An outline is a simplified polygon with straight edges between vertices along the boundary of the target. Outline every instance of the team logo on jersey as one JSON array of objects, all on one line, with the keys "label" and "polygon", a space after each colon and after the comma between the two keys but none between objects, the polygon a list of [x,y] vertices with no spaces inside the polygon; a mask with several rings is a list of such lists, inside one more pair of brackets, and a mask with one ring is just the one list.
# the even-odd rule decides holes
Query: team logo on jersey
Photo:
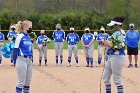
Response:
[{"label": "team logo on jersey", "polygon": [[27,39],[23,39],[23,43],[26,45],[31,45],[32,43],[31,42],[26,40]]},{"label": "team logo on jersey", "polygon": [[59,40],[62,35],[63,34],[61,34],[56,34],[56,36]]}]

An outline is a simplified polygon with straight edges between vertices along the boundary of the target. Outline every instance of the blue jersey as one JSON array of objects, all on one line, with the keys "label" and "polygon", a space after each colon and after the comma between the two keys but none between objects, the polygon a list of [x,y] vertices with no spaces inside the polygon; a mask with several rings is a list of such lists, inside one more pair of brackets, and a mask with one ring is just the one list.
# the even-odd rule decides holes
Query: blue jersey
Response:
[{"label": "blue jersey", "polygon": [[73,45],[78,43],[79,39],[79,37],[77,33],[69,33],[67,36],[66,41],[67,39],[68,44]]},{"label": "blue jersey", "polygon": [[85,33],[87,34],[83,34],[81,39],[82,39],[84,44],[86,45],[91,44],[89,43],[93,40],[91,39],[95,39],[94,35],[91,33]]},{"label": "blue jersey", "polygon": [[49,38],[45,35],[40,35],[37,39],[36,43],[37,42],[39,44],[43,44],[44,43],[43,40]]},{"label": "blue jersey", "polygon": [[14,48],[18,49],[18,53],[16,53],[20,56],[32,56],[33,54],[33,50],[32,52],[33,48],[32,50],[33,44],[32,43],[29,35],[23,32],[22,33],[18,35],[16,39]]},{"label": "blue jersey", "polygon": [[[109,36],[107,33],[99,33],[97,36],[97,40],[107,40]],[[100,43],[99,42],[99,44],[100,44]]]},{"label": "blue jersey", "polygon": [[18,33],[15,31],[9,31],[8,36],[7,34],[7,38],[12,38],[14,34],[15,35]]},{"label": "blue jersey", "polygon": [[53,32],[53,36],[54,42],[63,42],[65,38],[65,32],[62,30],[58,30],[60,31],[56,30]]},{"label": "blue jersey", "polygon": [[125,37],[127,46],[134,48],[137,48],[138,47],[138,43],[140,39],[140,35],[138,31],[134,30],[128,30],[126,34],[126,39]]},{"label": "blue jersey", "polygon": [[0,32],[0,41],[4,41],[5,39],[4,34]]},{"label": "blue jersey", "polygon": [[[122,30],[118,30],[111,35],[114,37],[116,37],[122,34],[124,34],[125,36],[125,34],[124,30],[120,29]],[[115,50],[111,48],[107,51],[107,55],[114,55],[116,51],[117,50]],[[119,55],[125,55],[125,49],[123,48],[121,49],[119,49]]]}]

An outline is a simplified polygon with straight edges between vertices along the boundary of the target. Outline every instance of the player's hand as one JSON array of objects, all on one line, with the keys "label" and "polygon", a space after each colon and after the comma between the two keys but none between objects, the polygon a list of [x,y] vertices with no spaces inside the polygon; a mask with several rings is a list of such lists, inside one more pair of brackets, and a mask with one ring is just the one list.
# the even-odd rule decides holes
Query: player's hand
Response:
[{"label": "player's hand", "polygon": [[103,40],[100,42],[102,46],[103,44],[104,46],[105,41]]},{"label": "player's hand", "polygon": [[101,44],[102,43],[106,40],[100,40]]},{"label": "player's hand", "polygon": [[88,48],[90,46],[88,45],[84,45],[85,48]]}]

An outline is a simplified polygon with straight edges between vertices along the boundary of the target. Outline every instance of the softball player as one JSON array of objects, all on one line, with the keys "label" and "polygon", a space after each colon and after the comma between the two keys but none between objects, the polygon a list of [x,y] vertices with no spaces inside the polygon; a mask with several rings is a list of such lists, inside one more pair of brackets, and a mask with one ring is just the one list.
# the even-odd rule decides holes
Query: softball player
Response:
[{"label": "softball player", "polygon": [[[0,32],[0,48],[3,46],[5,38],[3,33]],[[0,49],[0,64],[1,66],[2,58],[2,54]]]},{"label": "softball player", "polygon": [[94,43],[93,42],[95,38],[93,34],[91,32],[90,34],[90,29],[88,28],[85,29],[85,34],[83,34],[81,40],[84,50],[84,52],[86,57],[86,61],[87,63],[86,67],[90,67],[88,66],[93,67],[93,57],[94,47]]},{"label": "softball player", "polygon": [[48,43],[44,42],[45,39],[46,41],[48,37],[45,35],[45,31],[43,30],[41,30],[40,34],[41,34],[37,39],[38,48],[39,52],[39,66],[41,66],[42,56],[42,52],[44,54],[45,66],[47,66],[47,45],[46,44]]},{"label": "softball player", "polygon": [[17,71],[18,83],[16,87],[16,93],[22,93],[23,90],[23,93],[29,93],[30,83],[32,75],[32,70],[33,66],[32,59],[33,54],[32,47],[33,45],[30,38],[28,34],[32,32],[32,22],[27,20],[22,22],[20,22],[22,21],[18,22],[17,26],[17,30],[19,33],[19,34],[16,39],[14,49],[13,53],[14,51],[13,57],[15,62],[16,60],[16,69]]},{"label": "softball player", "polygon": [[65,37],[65,33],[62,29],[61,31],[61,24],[57,24],[56,27],[56,29],[53,33],[54,44],[56,59],[56,65],[58,65],[58,57],[60,54],[60,65],[62,65],[63,59],[63,44]]},{"label": "softball player", "polygon": [[70,28],[70,33],[68,34],[66,39],[68,43],[68,53],[69,51],[68,59],[68,63],[67,67],[70,67],[71,66],[70,62],[71,63],[72,52],[74,52],[74,54],[76,62],[76,66],[79,67],[78,60],[78,53],[77,55],[78,48],[77,44],[79,41],[79,37],[77,33],[75,33],[74,28]]},{"label": "softball player", "polygon": [[[108,42],[110,41],[106,41],[104,42],[105,46],[109,47],[109,48],[107,52],[108,59],[106,63],[105,61],[105,69],[103,74],[103,78],[106,88],[106,93],[112,93],[111,90],[111,83],[110,78],[111,80],[111,75],[113,75],[113,79],[115,84],[116,84],[118,92],[119,93],[123,93],[123,85],[121,79],[122,73],[122,69],[125,62],[125,52],[124,48],[122,48],[118,50],[116,50],[112,48],[112,44],[110,43]],[[124,30],[122,30],[122,22],[124,21],[124,17],[115,17],[113,21],[110,21],[112,22],[108,24],[108,26],[112,26],[114,25],[117,30],[116,32],[111,35],[114,37],[116,37],[122,34],[125,34]]]},{"label": "softball player", "polygon": [[[8,40],[11,41],[12,41],[13,37],[13,36],[17,34],[16,29],[17,28],[13,25],[10,27],[11,31],[10,30],[7,36]],[[11,53],[11,66],[15,65],[13,62],[13,53]]]},{"label": "softball player", "polygon": [[107,40],[109,35],[106,33],[105,32],[105,28],[103,27],[100,28],[100,32],[97,36],[98,48],[98,62],[97,67],[100,66],[102,59],[102,55],[103,57],[105,50],[105,46],[101,43],[105,40]]}]

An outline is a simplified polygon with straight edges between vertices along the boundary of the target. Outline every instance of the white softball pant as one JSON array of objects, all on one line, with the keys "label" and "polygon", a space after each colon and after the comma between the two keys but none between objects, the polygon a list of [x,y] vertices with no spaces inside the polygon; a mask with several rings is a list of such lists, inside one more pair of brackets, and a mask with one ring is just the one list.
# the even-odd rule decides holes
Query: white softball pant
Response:
[{"label": "white softball pant", "polygon": [[44,60],[47,60],[47,46],[42,46],[39,50],[39,60],[42,60],[42,54],[44,54]]},{"label": "white softball pant", "polygon": [[63,42],[55,42],[54,44],[55,52],[56,56],[61,55],[59,56],[63,56]]},{"label": "white softball pant", "polygon": [[92,44],[87,48],[84,47],[84,51],[86,58],[87,65],[89,65],[90,62],[92,66],[93,64],[93,56],[94,48],[94,44]]},{"label": "white softball pant", "polygon": [[[23,88],[26,86],[30,86],[30,83],[32,75],[32,70],[33,66],[32,59],[30,58],[26,58],[19,56],[18,57],[16,61],[16,66],[17,74],[18,82],[17,87],[22,89]],[[22,90],[26,92],[24,93],[26,93],[27,90],[27,93],[29,92],[29,88],[28,90],[24,89],[26,90]],[[16,92],[19,93],[21,92]]]},{"label": "white softball pant", "polygon": [[77,57],[78,53],[77,55],[78,49],[77,43],[76,45],[68,45],[68,50],[69,54],[68,57],[72,57],[72,52],[74,52],[74,57],[77,58],[78,56]]},{"label": "white softball pant", "polygon": [[125,56],[123,55],[108,55],[108,59],[106,63],[105,61],[105,69],[103,75],[103,79],[106,86],[111,85],[110,78],[111,80],[111,75],[113,75],[113,79],[115,84],[117,85],[115,86],[122,86],[121,75],[122,77],[122,69],[125,62]]},{"label": "white softball pant", "polygon": [[58,64],[58,54],[60,57],[60,64],[62,64],[63,58],[63,42],[55,42],[54,45],[56,58],[56,64]]},{"label": "white softball pant", "polygon": [[104,54],[105,57],[105,46],[101,45],[98,45],[98,64],[101,64],[101,61]]}]

